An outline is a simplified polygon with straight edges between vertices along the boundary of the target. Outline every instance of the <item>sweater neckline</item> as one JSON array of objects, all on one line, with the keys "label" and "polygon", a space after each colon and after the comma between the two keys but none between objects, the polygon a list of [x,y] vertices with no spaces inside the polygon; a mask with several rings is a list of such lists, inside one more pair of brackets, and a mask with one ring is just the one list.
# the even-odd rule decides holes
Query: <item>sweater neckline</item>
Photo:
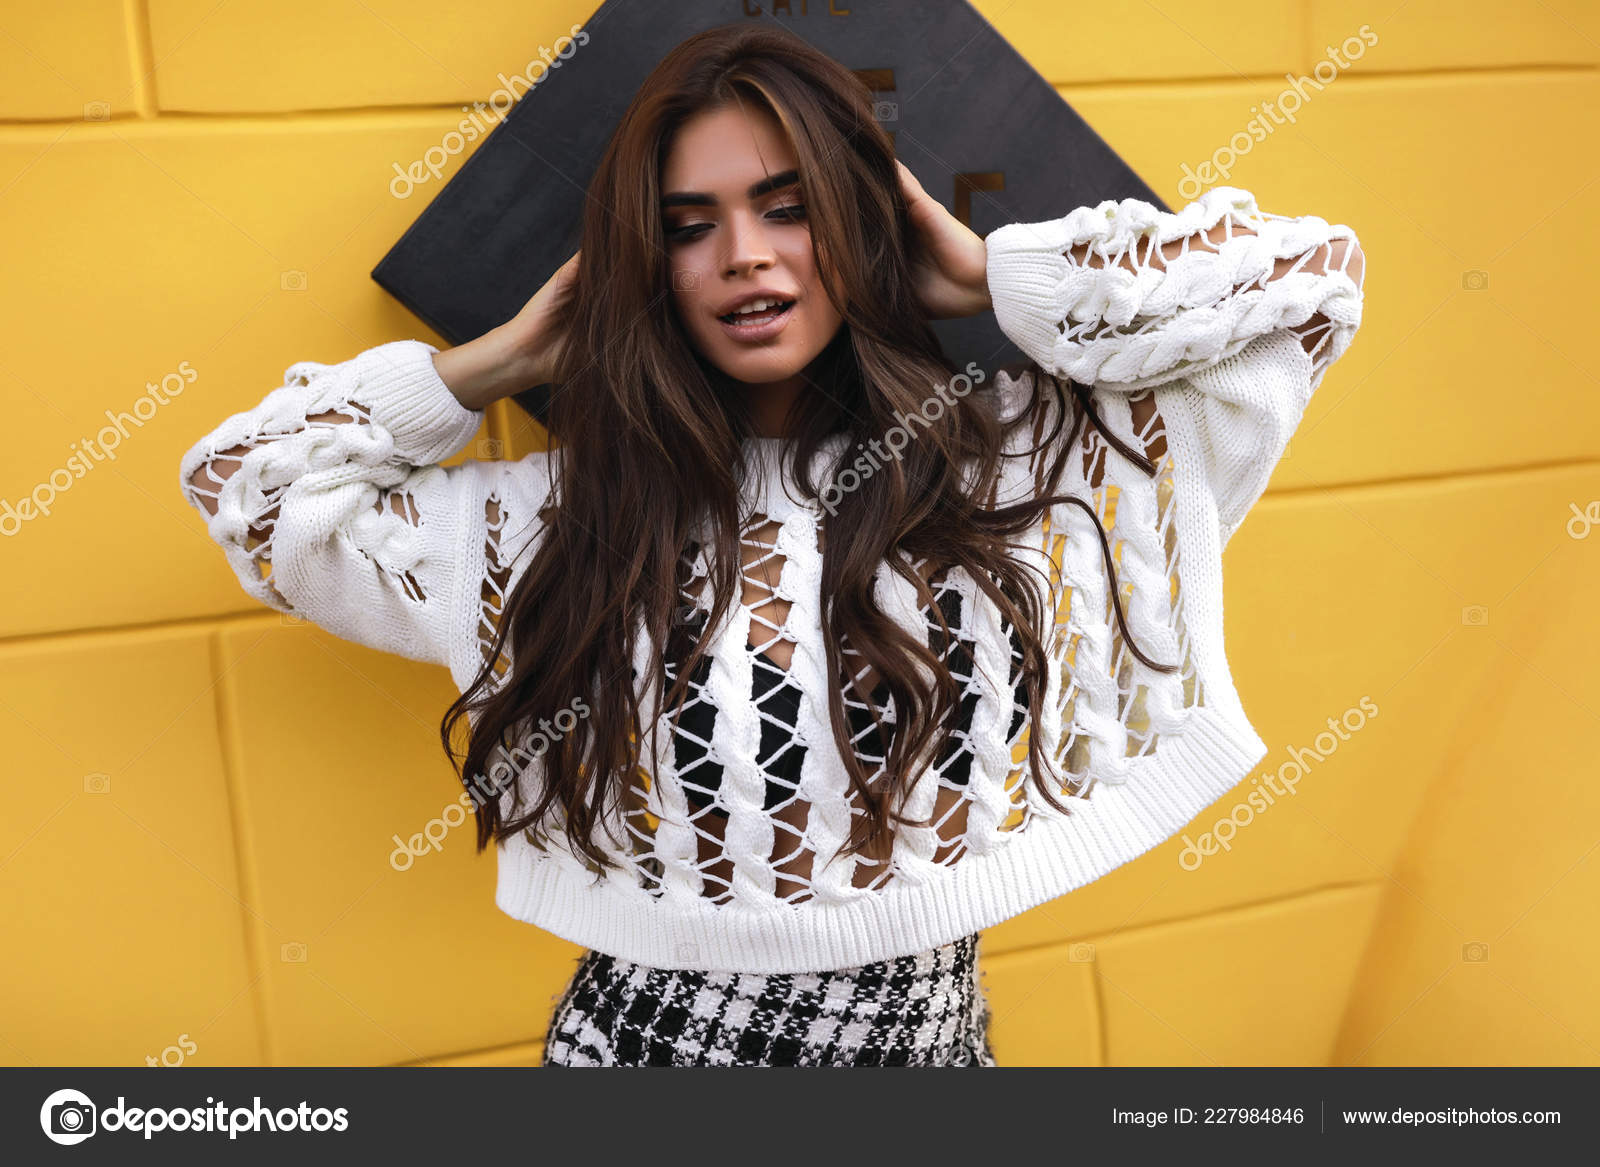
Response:
[{"label": "sweater neckline", "polygon": [[[796,468],[785,451],[788,438],[751,436],[743,439],[742,445],[747,457],[747,466],[740,492],[748,505],[774,518],[782,518],[801,508],[798,486],[795,475]],[[830,439],[819,450],[812,471],[816,477],[839,447],[839,441]]]},{"label": "sweater neckline", "polygon": [[769,483],[780,476],[785,461],[784,450],[785,438],[751,437],[745,438],[742,444],[746,454],[749,474],[759,482]]}]

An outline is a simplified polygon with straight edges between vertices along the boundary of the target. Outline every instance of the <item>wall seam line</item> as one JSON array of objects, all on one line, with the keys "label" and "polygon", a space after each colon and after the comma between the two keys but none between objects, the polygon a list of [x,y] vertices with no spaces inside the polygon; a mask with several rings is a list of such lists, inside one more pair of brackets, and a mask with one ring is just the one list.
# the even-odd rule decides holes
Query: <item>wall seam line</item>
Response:
[{"label": "wall seam line", "polygon": [[[260,904],[251,855],[243,782],[242,752],[231,671],[223,667],[222,629],[218,628],[208,634],[208,656],[213,679],[213,698],[223,782],[227,796],[239,894],[245,905]],[[275,1065],[271,1023],[270,980],[257,991],[256,985],[266,977],[269,966],[261,916],[257,910],[241,911],[245,944],[246,972],[254,976],[245,990],[250,992],[262,1067]]]},{"label": "wall seam line", "polygon": [[153,44],[149,15],[148,0],[124,0],[124,13],[129,45],[134,107],[141,119],[153,119],[159,116]]}]

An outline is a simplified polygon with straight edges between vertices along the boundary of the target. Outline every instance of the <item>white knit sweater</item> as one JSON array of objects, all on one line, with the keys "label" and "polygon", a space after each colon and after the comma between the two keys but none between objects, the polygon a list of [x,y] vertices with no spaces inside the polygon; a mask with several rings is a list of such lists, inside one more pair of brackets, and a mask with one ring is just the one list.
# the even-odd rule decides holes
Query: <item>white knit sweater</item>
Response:
[{"label": "white knit sweater", "polygon": [[[1047,222],[1006,225],[987,236],[988,280],[998,324],[1030,358],[1091,388],[1101,421],[1158,465],[1150,478],[1084,425],[1061,487],[1092,503],[1112,543],[1127,621],[1141,650],[1179,672],[1152,671],[1129,653],[1113,615],[1099,538],[1082,508],[1059,503],[1019,557],[1038,567],[1052,664],[1039,733],[1070,814],[1045,805],[1022,765],[1010,632],[990,600],[953,570],[938,583],[974,667],[959,673],[967,714],[958,750],[921,773],[904,813],[934,824],[899,832],[887,859],[835,858],[857,806],[828,726],[819,607],[821,507],[798,505],[782,487],[776,441],[759,441],[746,491],[747,544],[760,554],[696,684],[701,730],[670,735],[668,717],[651,720],[663,766],[632,793],[614,842],[598,838],[624,867],[599,883],[564,849],[542,854],[520,834],[499,845],[496,904],[505,912],[582,945],[651,965],[754,972],[823,971],[922,950],[988,927],[1094,880],[1163,841],[1241,780],[1267,752],[1236,696],[1223,645],[1222,549],[1262,490],[1327,366],[1346,350],[1361,319],[1362,293],[1325,245],[1355,234],[1320,218],[1265,215],[1246,191],[1218,187],[1174,214],[1136,200],[1108,201]],[[256,407],[230,417],[184,455],[180,480],[249,595],[363,645],[446,666],[464,688],[482,663],[498,611],[534,553],[560,452],[439,467],[476,435],[483,414],[463,408],[435,372],[430,344],[405,340],[379,345],[335,366],[300,361]],[[881,603],[908,631],[928,628],[912,588],[884,567],[877,578]],[[192,486],[195,473],[237,444],[249,450],[221,487]],[[1032,463],[1016,457],[1002,482],[1001,503],[1035,490]],[[1015,415],[1032,386],[1001,374],[987,388]],[[1047,415],[1018,427],[1013,450],[1035,443],[1055,420]],[[1185,239],[1183,254],[1157,265],[1153,246]],[[666,681],[640,689],[646,713],[657,711]],[[1215,249],[1189,238],[1219,224],[1227,231]],[[540,766],[525,756],[519,780],[531,790]],[[793,655],[781,668],[766,650],[782,639]],[[1086,243],[1097,261],[1080,263],[1064,253]],[[710,598],[684,592],[703,622]],[[1294,257],[1294,270],[1271,279],[1275,260]],[[307,421],[329,409],[352,421]],[[641,637],[635,678],[650,657]]]}]

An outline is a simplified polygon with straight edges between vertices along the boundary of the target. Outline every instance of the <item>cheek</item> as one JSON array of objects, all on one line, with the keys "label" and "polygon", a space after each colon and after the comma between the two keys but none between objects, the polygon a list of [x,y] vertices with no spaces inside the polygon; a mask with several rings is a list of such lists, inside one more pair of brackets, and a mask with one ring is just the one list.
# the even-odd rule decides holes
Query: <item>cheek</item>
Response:
[{"label": "cheek", "polygon": [[706,304],[708,280],[702,265],[695,262],[693,256],[680,245],[677,253],[669,256],[669,286],[676,306],[686,319],[693,317],[698,309],[704,309]]},{"label": "cheek", "polygon": [[805,291],[811,326],[817,333],[830,337],[842,321],[826,293],[821,276],[807,243],[789,256],[790,266]]},{"label": "cheek", "polygon": [[674,308],[680,323],[691,332],[705,330],[705,315],[706,309],[701,291],[693,287],[682,287],[674,290],[673,295]]},{"label": "cheek", "polygon": [[810,305],[813,309],[813,315],[822,329],[830,335],[844,322],[827,293],[822,273],[818,270],[808,250],[805,257],[805,273],[804,278]]},{"label": "cheek", "polygon": [[843,323],[842,318],[826,294],[820,283],[813,282],[810,290],[808,304],[811,329],[817,341],[824,343],[831,339]]}]

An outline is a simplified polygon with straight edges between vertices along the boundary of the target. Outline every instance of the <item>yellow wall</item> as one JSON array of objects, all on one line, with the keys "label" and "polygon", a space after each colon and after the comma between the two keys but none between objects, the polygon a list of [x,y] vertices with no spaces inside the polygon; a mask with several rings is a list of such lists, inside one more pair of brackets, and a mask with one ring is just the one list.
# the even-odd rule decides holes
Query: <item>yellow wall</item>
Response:
[{"label": "yellow wall", "polygon": [[[1170,0],[1158,6],[988,0],[978,6],[1172,205],[1185,162],[1197,166],[1332,45],[1368,26],[1378,40],[1231,171],[1269,209],[1353,224],[1370,259],[1366,325],[1314,400],[1273,485],[1226,556],[1230,654],[1246,708],[1272,749],[1260,772],[1320,747],[1299,787],[1191,872],[1178,839],[1092,886],[985,932],[983,954],[1001,1064],[1593,1063],[1600,1045],[1594,928],[1600,795],[1589,737],[1600,727],[1599,634],[1584,586],[1600,564],[1600,539],[1571,536],[1566,523],[1600,496],[1600,408],[1588,339],[1600,196],[1593,127],[1600,17],[1586,0],[1538,3]],[[76,443],[186,362],[196,378],[35,520],[0,541],[0,730],[10,772],[0,851],[0,1063],[243,1064],[530,1063],[579,950],[495,909],[493,856],[476,857],[467,827],[404,874],[390,869],[391,834],[414,832],[457,792],[434,729],[453,691],[445,673],[357,647],[250,605],[175,486],[179,455],[225,415],[259,401],[294,360],[338,361],[385,339],[434,337],[366,274],[438,186],[392,198],[392,163],[416,158],[508,73],[589,13],[589,3],[488,3],[461,15],[430,0],[215,5],[214,0],[83,0],[0,9],[0,312],[9,323],[0,363],[0,497],[15,501],[67,463]],[[483,436],[513,455],[541,437],[497,407]],[[1344,741],[1325,730],[1366,696],[1380,712]],[[1239,800],[1231,794],[1189,828],[1197,835]]]}]

